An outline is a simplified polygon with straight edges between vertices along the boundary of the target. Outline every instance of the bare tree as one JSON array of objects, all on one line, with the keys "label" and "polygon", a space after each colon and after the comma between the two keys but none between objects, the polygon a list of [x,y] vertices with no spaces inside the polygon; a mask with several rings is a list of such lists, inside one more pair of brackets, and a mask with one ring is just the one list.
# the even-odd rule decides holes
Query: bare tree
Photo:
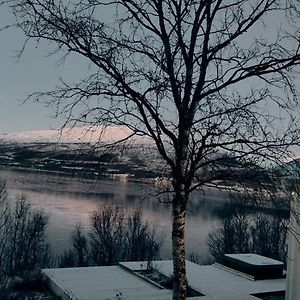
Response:
[{"label": "bare tree", "polygon": [[151,228],[147,222],[143,221],[141,210],[134,211],[132,216],[127,215],[117,207],[109,207],[99,208],[99,209],[94,212],[91,218],[91,232],[89,233],[90,239],[90,249],[91,263],[94,265],[114,265],[121,261],[152,261],[158,257],[160,249],[162,243],[161,238],[157,235],[156,230]]},{"label": "bare tree", "polygon": [[6,186],[5,182],[0,181],[0,238],[0,267],[2,271],[1,273],[0,271],[0,281],[2,281],[6,274],[5,274],[7,270],[6,269],[5,261],[7,245],[9,240],[10,234],[9,227],[8,225],[10,221],[10,211],[9,206],[7,200],[7,193]]},{"label": "bare tree", "polygon": [[125,244],[124,250],[126,254],[126,260],[133,261],[135,260],[140,261],[146,260],[151,261],[158,258],[162,242],[162,237],[158,237],[155,229],[151,229],[147,221],[143,221],[142,216],[142,211],[139,209],[137,209],[132,216],[129,216],[126,223],[125,240],[124,244]]},{"label": "bare tree", "polygon": [[100,208],[92,214],[91,220],[91,224],[92,230],[90,234],[91,244],[91,256],[93,264],[98,265],[114,265],[121,261],[123,257],[123,252],[119,249],[123,249],[124,235],[124,213],[117,208],[109,207],[102,209]]},{"label": "bare tree", "polygon": [[46,229],[48,221],[48,217],[41,211],[32,208],[30,204],[26,200],[24,196],[17,197],[16,199],[10,199],[15,203],[9,203],[7,196],[7,190],[4,182],[0,182],[0,268],[0,282],[7,277],[19,275],[21,276],[32,273],[39,270],[39,269],[50,265],[52,259],[49,245],[46,240]]},{"label": "bare tree", "polygon": [[9,217],[9,222],[6,224],[9,237],[6,242],[5,257],[4,261],[7,265],[7,271],[10,276],[23,275],[37,270],[50,265],[51,259],[51,254],[49,245],[46,241],[46,229],[48,221],[48,217],[41,211],[32,208],[30,204],[26,200],[24,196],[20,196],[17,200],[11,211]]},{"label": "bare tree", "polygon": [[288,217],[286,216],[284,217],[277,214],[268,214],[258,213],[254,219],[254,223],[252,235],[253,244],[252,247],[252,252],[256,253],[282,261],[286,264],[287,262],[287,245],[288,223]]},{"label": "bare tree", "polygon": [[87,238],[84,234],[82,230],[82,226],[79,224],[77,224],[75,229],[71,237],[71,249],[70,249],[66,251],[59,257],[58,258],[58,265],[63,268],[66,267],[82,267],[89,266],[91,265],[90,258],[88,243],[89,242]]},{"label": "bare tree", "polygon": [[90,65],[91,74],[85,79],[75,84],[62,82],[61,88],[52,91],[32,94],[29,98],[46,103],[54,107],[57,114],[65,114],[69,123],[84,123],[106,125],[114,124],[127,126],[134,134],[146,136],[152,139],[170,171],[173,220],[172,231],[174,279],[174,299],[185,299],[187,285],[185,263],[185,251],[184,236],[186,207],[192,191],[218,179],[224,180],[230,177],[236,169],[223,164],[220,152],[244,164],[253,159],[258,166],[288,155],[289,146],[298,144],[300,135],[293,114],[297,109],[297,95],[293,76],[300,61],[299,46],[299,2],[295,0],[280,1],[276,0],[188,0],[184,1],[166,0],[114,0],[110,1],[92,0],[71,1],[53,0],[8,0],[16,19],[16,26],[23,30],[28,40],[47,41],[53,46],[49,53],[61,53],[63,62],[66,56],[75,54],[85,58]]},{"label": "bare tree", "polygon": [[84,234],[83,233],[80,225],[76,225],[76,230],[72,237],[73,245],[75,253],[75,257],[77,258],[77,265],[81,267],[84,266],[86,266],[88,263],[88,241]]},{"label": "bare tree", "polygon": [[279,260],[287,264],[287,243],[288,221],[288,212],[281,214],[275,211],[255,212],[244,207],[244,208],[235,211],[230,215],[221,220],[219,227],[209,234],[207,243],[208,243],[210,253],[215,260],[222,263],[224,258],[224,255],[230,253],[255,253]]},{"label": "bare tree", "polygon": [[225,254],[230,253],[246,253],[251,252],[250,227],[250,221],[248,216],[244,214],[237,213],[229,217],[224,218],[219,226],[216,230],[209,234],[208,239],[208,243],[210,254],[214,257],[217,262],[222,262]]}]

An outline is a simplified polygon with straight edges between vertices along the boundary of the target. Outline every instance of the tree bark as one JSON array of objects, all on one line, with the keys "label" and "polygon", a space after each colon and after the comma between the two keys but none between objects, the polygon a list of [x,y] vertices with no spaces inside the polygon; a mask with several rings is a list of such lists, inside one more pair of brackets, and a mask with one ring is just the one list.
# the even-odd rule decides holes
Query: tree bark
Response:
[{"label": "tree bark", "polygon": [[173,300],[182,300],[186,299],[187,289],[186,269],[185,258],[185,241],[184,237],[185,225],[185,200],[183,196],[179,197],[175,195],[172,206],[173,210],[172,236],[172,243],[173,265]]}]

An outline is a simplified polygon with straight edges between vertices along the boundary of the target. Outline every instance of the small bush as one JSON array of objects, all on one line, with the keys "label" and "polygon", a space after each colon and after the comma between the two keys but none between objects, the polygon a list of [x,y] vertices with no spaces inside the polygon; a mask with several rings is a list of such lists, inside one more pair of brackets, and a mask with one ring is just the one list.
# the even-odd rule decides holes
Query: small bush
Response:
[{"label": "small bush", "polygon": [[104,207],[97,210],[91,215],[91,229],[87,237],[83,234],[80,226],[77,226],[72,236],[71,244],[71,248],[67,251],[59,258],[58,263],[60,267],[93,266],[114,265],[121,261],[151,261],[158,257],[161,245],[161,238],[157,238],[156,230],[150,228],[148,222],[144,222],[142,216],[142,211],[137,210],[130,216],[125,215],[124,211],[116,207]]},{"label": "small bush", "polygon": [[91,242],[91,256],[93,264],[98,265],[112,265],[116,264],[120,261],[140,261],[153,260],[158,257],[161,245],[161,238],[158,238],[155,229],[151,229],[148,223],[143,221],[141,210],[136,210],[132,216],[125,217],[124,212],[119,210],[118,208],[104,207],[105,208],[100,208],[92,215],[92,230],[90,234]]},{"label": "small bush", "polygon": [[124,250],[125,234],[126,236],[125,230],[124,213],[116,207],[117,208],[108,207],[100,208],[94,212],[91,218],[91,223],[92,227],[89,237],[90,235],[91,258],[94,265],[114,265],[121,261],[125,259],[124,254]]},{"label": "small bush", "polygon": [[71,240],[71,248],[58,258],[58,263],[59,267],[63,268],[66,267],[80,267],[89,266],[90,264],[90,257],[88,246],[88,241],[87,237],[83,234],[82,229],[80,224],[78,224],[75,230],[72,235]]},{"label": "small bush", "polygon": [[251,252],[279,260],[286,263],[287,259],[287,225],[288,220],[280,216],[263,213],[250,214],[246,214],[237,213],[222,220],[220,225],[216,230],[209,234],[208,241],[209,251],[216,261],[222,262],[225,254],[228,253],[247,253]]},{"label": "small bush", "polygon": [[143,260],[152,261],[158,257],[161,245],[161,240],[157,238],[155,229],[150,229],[148,222],[143,222],[142,218],[142,214],[141,210],[136,210],[133,215],[128,218],[126,223],[125,248],[125,259],[131,261],[135,260],[140,261],[145,261]]},{"label": "small bush", "polygon": [[41,211],[32,209],[30,205],[23,196],[18,198],[10,214],[9,222],[7,224],[7,230],[9,233],[9,237],[7,240],[6,258],[4,262],[7,271],[10,276],[21,275],[48,266],[51,259],[50,254],[49,245],[46,241],[46,229],[48,221],[48,217]]},{"label": "small bush", "polygon": [[32,209],[31,205],[26,200],[24,196],[18,197],[13,205],[9,205],[7,199],[7,194],[5,184],[1,182],[0,187],[0,267],[1,265],[0,278],[3,282],[7,277],[23,276],[35,272],[41,268],[49,266],[51,261],[51,253],[49,245],[46,241],[46,229],[48,222],[48,217],[41,211]]},{"label": "small bush", "polygon": [[11,290],[8,283],[7,279],[4,280],[2,277],[2,280],[0,282],[0,299],[3,300],[11,300],[9,299],[11,292]]},{"label": "small bush", "polygon": [[39,291],[43,291],[47,290],[47,285],[42,274],[39,269],[39,271],[29,273],[24,276],[25,277],[19,278],[21,277],[15,279],[11,285],[11,287],[14,291],[18,292]]}]

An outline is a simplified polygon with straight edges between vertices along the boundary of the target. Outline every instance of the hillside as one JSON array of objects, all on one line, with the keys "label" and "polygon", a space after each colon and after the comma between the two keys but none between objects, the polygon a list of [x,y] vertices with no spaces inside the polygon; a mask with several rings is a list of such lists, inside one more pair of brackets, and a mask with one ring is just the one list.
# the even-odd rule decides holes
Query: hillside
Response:
[{"label": "hillside", "polygon": [[112,149],[96,148],[90,147],[90,144],[80,143],[57,143],[43,142],[27,143],[3,141],[0,144],[0,167],[19,169],[25,169],[29,171],[38,171],[62,173],[74,176],[80,176],[88,178],[112,177],[121,176],[125,178],[155,178],[161,175],[158,170],[162,163],[151,147],[143,145],[137,145],[135,144],[124,150],[122,146],[116,147]]}]

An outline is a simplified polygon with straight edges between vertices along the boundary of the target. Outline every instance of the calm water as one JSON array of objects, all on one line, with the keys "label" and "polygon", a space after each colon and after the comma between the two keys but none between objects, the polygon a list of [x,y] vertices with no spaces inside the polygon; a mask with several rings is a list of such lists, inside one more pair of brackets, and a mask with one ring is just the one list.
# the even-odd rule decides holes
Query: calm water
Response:
[{"label": "calm water", "polygon": [[[161,254],[162,258],[166,259],[171,258],[171,225],[170,208],[160,203],[150,195],[152,186],[147,184],[141,184],[130,182],[111,181],[107,180],[95,181],[43,173],[24,172],[0,169],[0,179],[6,180],[9,196],[12,200],[15,195],[24,194],[33,207],[43,209],[49,216],[48,237],[53,248],[59,254],[69,245],[70,235],[76,223],[81,223],[85,231],[89,229],[89,219],[92,212],[99,206],[109,205],[123,207],[130,213],[140,206],[142,207],[144,218],[157,227],[157,231],[165,236]],[[211,191],[204,194],[200,192],[194,193],[188,207],[186,230],[187,253],[196,252],[204,260],[208,253],[206,242],[208,234],[217,226],[219,217],[224,209],[228,208],[227,197],[225,193]]]}]

